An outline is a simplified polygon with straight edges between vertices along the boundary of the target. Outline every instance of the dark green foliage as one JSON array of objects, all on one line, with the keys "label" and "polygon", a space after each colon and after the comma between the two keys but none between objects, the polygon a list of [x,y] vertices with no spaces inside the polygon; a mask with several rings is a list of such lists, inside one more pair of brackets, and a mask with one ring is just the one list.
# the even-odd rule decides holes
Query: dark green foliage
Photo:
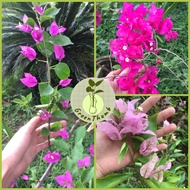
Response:
[{"label": "dark green foliage", "polygon": [[[93,57],[94,37],[90,30],[90,29],[94,27],[94,15],[93,17],[94,8],[93,3],[56,3],[55,7],[60,9],[59,13],[56,15],[55,19],[58,25],[66,27],[68,29],[63,34],[70,38],[74,45],[69,45],[64,47],[66,57],[62,60],[68,64],[72,72],[71,76],[73,79],[73,84],[75,84],[79,81],[85,78],[93,75]],[[24,14],[34,19],[36,23],[37,23],[32,3],[23,2],[21,3],[13,2],[15,3],[3,3],[2,9],[3,11],[2,31],[3,57],[3,80],[8,79],[12,76],[14,80],[19,81],[17,80],[23,76],[23,72],[31,72],[35,74],[40,81],[46,81],[46,68],[44,63],[38,62],[37,70],[32,67],[37,62],[35,61],[31,62],[20,53],[20,45],[27,45],[33,47],[37,52],[37,58],[43,61],[43,55],[39,53],[35,46],[35,42],[32,38],[30,34],[20,31],[16,27],[20,21],[22,24],[22,19]],[[50,25],[54,19],[50,19],[42,23],[42,27],[46,28],[47,33]],[[53,54],[49,57],[51,65],[58,63]],[[56,76],[52,83],[57,84]],[[50,8],[50,5],[47,6]],[[8,81],[8,85],[10,85]]]}]

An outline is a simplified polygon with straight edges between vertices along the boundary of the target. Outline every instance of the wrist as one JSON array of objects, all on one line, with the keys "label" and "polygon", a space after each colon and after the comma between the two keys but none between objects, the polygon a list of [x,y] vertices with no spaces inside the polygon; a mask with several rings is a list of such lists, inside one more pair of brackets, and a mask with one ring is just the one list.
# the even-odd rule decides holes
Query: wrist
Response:
[{"label": "wrist", "polygon": [[9,188],[13,180],[15,180],[16,176],[15,178],[14,174],[12,170],[12,167],[11,167],[6,159],[2,159],[2,187],[5,188]]},{"label": "wrist", "polygon": [[102,178],[106,175],[104,175],[101,167],[97,162],[96,165],[96,178]]}]

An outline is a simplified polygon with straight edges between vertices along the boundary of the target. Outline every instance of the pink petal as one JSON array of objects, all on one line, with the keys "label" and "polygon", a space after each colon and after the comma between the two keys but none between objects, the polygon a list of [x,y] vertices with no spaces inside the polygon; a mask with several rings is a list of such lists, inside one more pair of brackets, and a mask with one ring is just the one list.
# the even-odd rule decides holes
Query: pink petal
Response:
[{"label": "pink petal", "polygon": [[51,36],[57,36],[59,32],[59,28],[55,20],[51,25],[50,28],[50,32]]},{"label": "pink petal", "polygon": [[64,87],[68,86],[71,82],[73,80],[68,78],[64,80],[60,80],[59,85],[62,85],[60,86]]},{"label": "pink petal", "polygon": [[61,46],[54,45],[54,51],[56,59],[60,60],[64,58],[65,56],[65,52],[63,47]]},{"label": "pink petal", "polygon": [[26,86],[30,88],[36,86],[38,83],[37,79],[35,79],[37,78],[33,76],[29,73],[24,73],[25,77],[26,78],[21,78],[20,81]]},{"label": "pink petal", "polygon": [[140,172],[141,176],[145,178],[149,178],[152,174],[153,171],[156,164],[159,160],[158,156],[155,154],[154,154],[149,161],[140,168]]},{"label": "pink petal", "polygon": [[122,140],[122,138],[121,134],[120,134],[118,129],[114,126],[108,122],[97,122],[96,125],[97,125],[97,129],[100,131],[104,132],[110,139],[115,140]]},{"label": "pink petal", "polygon": [[79,168],[86,167],[90,166],[90,160],[91,160],[90,156],[85,156],[87,157],[82,158],[84,159],[78,160],[78,166]]}]

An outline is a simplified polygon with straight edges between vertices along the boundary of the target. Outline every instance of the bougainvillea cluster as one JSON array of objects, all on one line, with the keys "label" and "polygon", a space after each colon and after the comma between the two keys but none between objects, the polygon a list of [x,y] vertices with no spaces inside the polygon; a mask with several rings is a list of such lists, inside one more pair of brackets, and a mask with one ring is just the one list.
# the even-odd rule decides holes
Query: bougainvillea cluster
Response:
[{"label": "bougainvillea cluster", "polygon": [[[120,100],[116,100],[114,111],[104,122],[97,122],[97,130],[102,132],[106,134],[111,140],[116,141],[120,141],[125,142],[127,138],[131,137],[132,142],[139,137],[142,138],[139,142],[134,144],[134,150],[138,151],[140,156],[150,156],[150,160],[146,163],[140,168],[140,173],[142,177],[147,178],[153,177],[161,183],[163,179],[163,174],[165,170],[171,169],[171,162],[167,162],[162,165],[157,165],[159,159],[156,153],[158,150],[157,145],[158,141],[154,130],[149,129],[149,124],[148,115],[144,113],[142,107],[135,107],[135,105],[140,99],[135,99],[126,103],[123,99],[118,99]],[[164,122],[164,127],[168,125],[167,121]],[[142,140],[143,136],[143,142]]]},{"label": "bougainvillea cluster", "polygon": [[128,68],[130,73],[126,76],[120,76],[117,81],[118,86],[124,91],[128,91],[128,93],[133,94],[137,93],[148,94],[155,94],[159,93],[156,87],[160,80],[157,76],[158,70],[157,66],[150,66],[149,63],[144,63],[143,61],[146,52],[151,52],[155,54],[159,54],[159,50],[156,38],[156,35],[164,35],[164,37],[168,42],[178,37],[178,33],[172,30],[173,24],[170,17],[164,18],[164,8],[157,8],[153,2],[149,8],[142,4],[135,8],[133,3],[124,2],[122,10],[118,11],[120,15],[119,20],[120,23],[115,26],[118,28],[116,34],[118,38],[110,40],[110,49],[112,52],[112,56],[116,57],[119,64],[121,65],[122,69]]}]

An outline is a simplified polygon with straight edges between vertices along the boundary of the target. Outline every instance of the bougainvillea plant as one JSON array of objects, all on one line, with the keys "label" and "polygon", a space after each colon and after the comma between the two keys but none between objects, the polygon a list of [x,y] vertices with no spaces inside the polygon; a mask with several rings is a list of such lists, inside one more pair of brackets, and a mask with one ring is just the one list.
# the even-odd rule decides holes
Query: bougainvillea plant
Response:
[{"label": "bougainvillea plant", "polygon": [[135,9],[133,4],[126,2],[123,5],[123,9],[119,11],[120,15],[119,20],[120,23],[116,26],[118,29],[116,33],[118,38],[110,41],[110,49],[112,52],[112,56],[115,56],[122,69],[128,68],[129,72],[128,76],[121,76],[117,81],[118,86],[124,91],[128,91],[128,93],[133,94],[137,93],[148,94],[155,94],[159,93],[156,87],[160,80],[157,76],[158,70],[157,66],[152,66],[144,63],[143,60],[145,56],[146,52],[151,52],[155,54],[159,54],[159,49],[158,44],[156,38],[156,33],[160,35],[164,35],[165,40],[169,42],[169,41],[174,40],[178,37],[178,33],[172,30],[173,24],[171,17],[164,18],[164,8],[157,8],[153,2],[149,10],[145,5],[141,4],[137,7]]},{"label": "bougainvillea plant", "polygon": [[[65,119],[69,120],[64,111],[70,109],[70,96],[73,88],[69,87],[72,80],[70,77],[70,69],[66,63],[62,62],[65,56],[64,46],[71,45],[73,44],[69,38],[63,34],[66,29],[64,26],[59,26],[54,17],[59,13],[60,10],[53,6],[51,8],[51,3],[46,3],[41,6],[35,3],[33,9],[36,15],[37,24],[32,18],[29,18],[25,13],[23,16],[23,22],[16,26],[17,29],[30,34],[33,40],[36,42],[35,47],[26,46],[20,46],[20,53],[30,61],[36,60],[36,67],[38,67],[38,61],[47,63],[46,64],[47,81],[40,81],[31,73],[24,73],[24,77],[20,79],[20,82],[27,87],[30,88],[38,87],[41,104],[34,107],[36,112],[42,120],[48,120],[48,128],[43,128],[40,136],[46,136],[49,144],[49,149],[43,157],[43,161],[49,163],[49,166],[43,176],[35,187],[42,187],[42,184],[47,176],[48,170],[50,170],[54,164],[60,164],[65,169],[55,176],[54,177],[54,181],[60,186],[65,188],[82,187],[90,187],[88,181],[91,185],[94,173],[93,165],[94,149],[93,144],[89,144],[85,148],[82,143],[86,133],[86,126],[78,127],[79,120],[76,121],[69,132],[67,126],[63,126],[60,120]],[[54,146],[50,149],[50,132],[57,131],[60,136],[59,138],[53,141]],[[59,80],[58,84],[53,86],[51,83],[51,78],[56,76]],[[53,55],[57,60],[57,64],[52,65],[50,57]],[[26,98],[22,95],[22,99],[28,100],[28,102],[32,100],[32,92]],[[47,20],[51,22],[50,26],[46,28],[43,27],[43,22],[47,21]],[[38,52],[44,56],[44,60],[38,60],[37,57]],[[22,179],[25,180],[29,180],[29,176],[23,174]],[[23,100],[14,99],[15,103],[21,104]],[[71,143],[67,143],[71,137],[75,144]],[[63,159],[62,154],[65,158],[64,164],[60,161]],[[16,180],[10,185],[13,187],[16,181]],[[55,122],[51,125],[52,118]]]}]

